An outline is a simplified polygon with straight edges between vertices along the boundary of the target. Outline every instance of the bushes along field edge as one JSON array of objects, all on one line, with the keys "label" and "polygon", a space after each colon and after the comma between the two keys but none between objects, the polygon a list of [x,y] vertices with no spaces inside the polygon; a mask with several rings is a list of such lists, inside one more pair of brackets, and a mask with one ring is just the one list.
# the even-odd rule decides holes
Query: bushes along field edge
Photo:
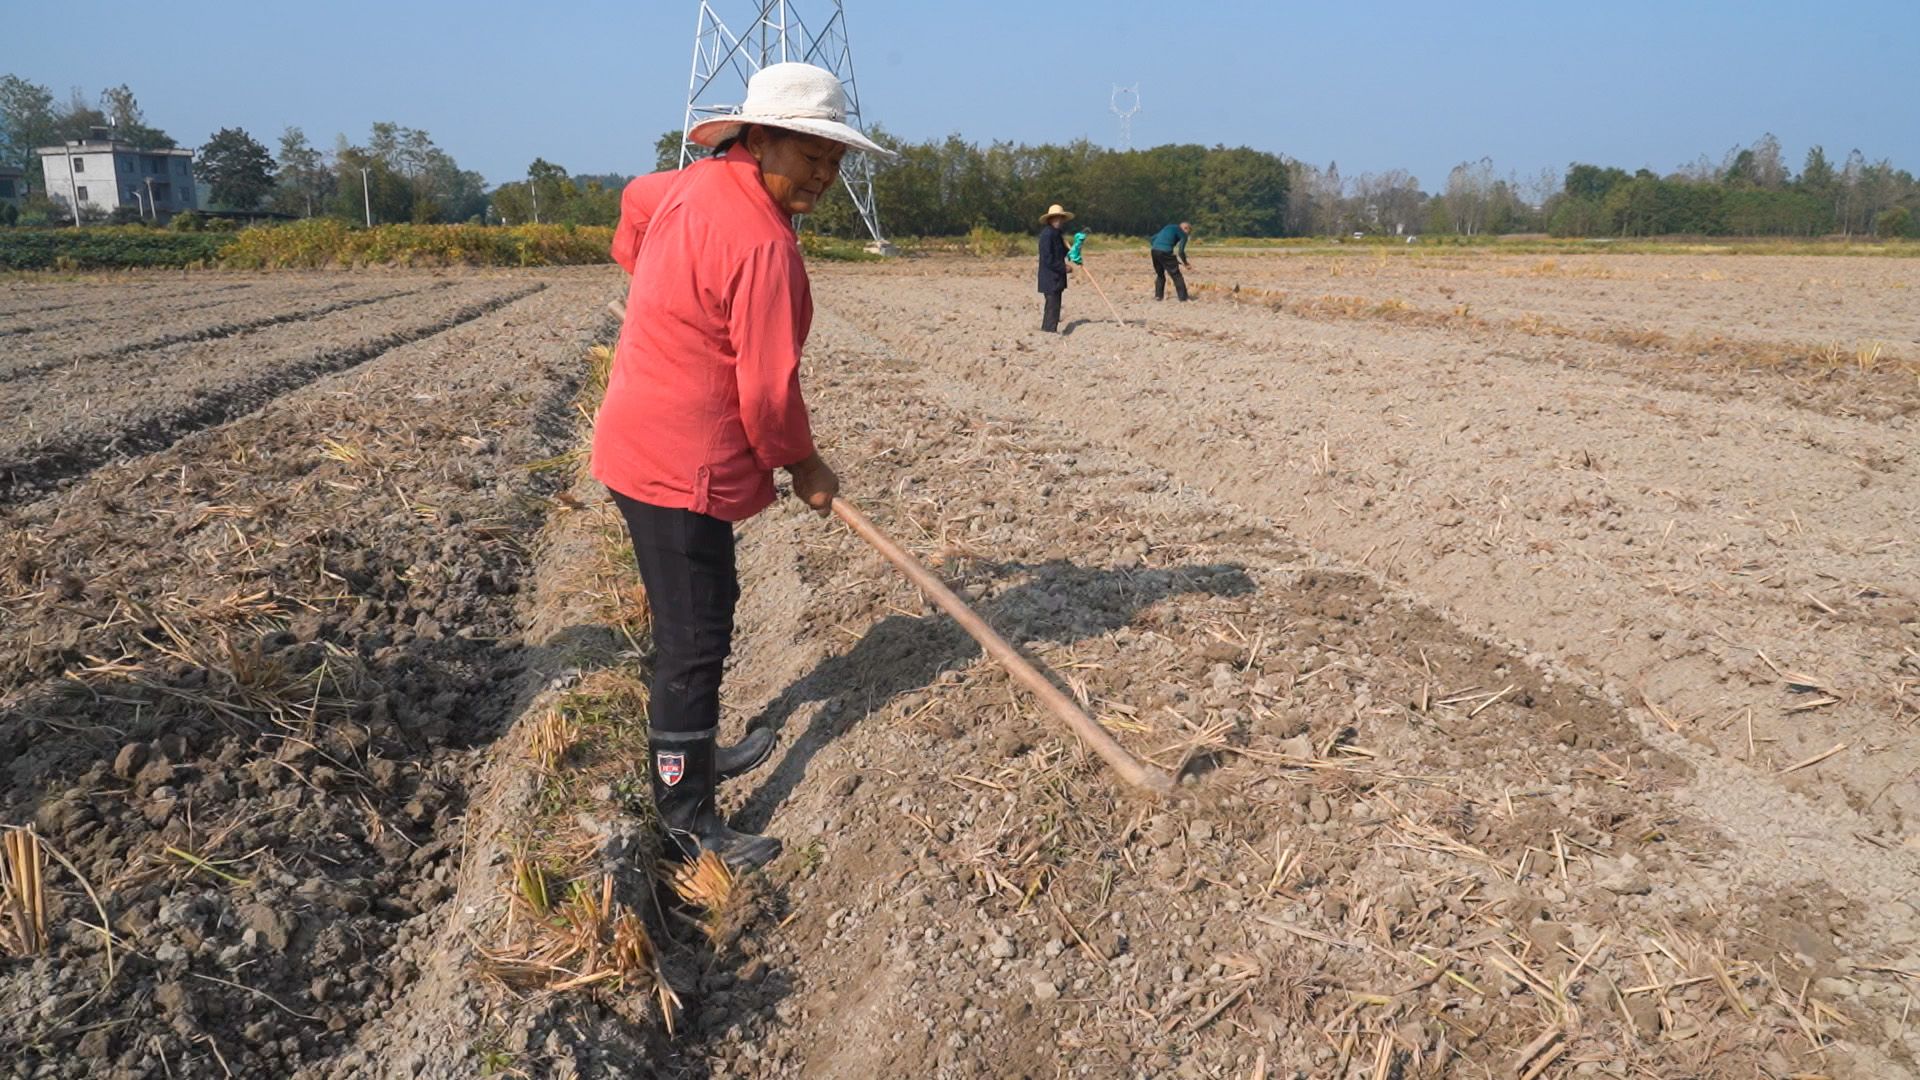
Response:
[{"label": "bushes along field edge", "polygon": [[[609,263],[613,229],[601,226],[541,225],[498,226],[393,224],[361,229],[339,220],[318,218],[290,224],[248,228],[235,232],[202,232],[192,228],[161,230],[136,226],[108,226],[73,229],[0,229],[0,270],[77,271],[140,268],[317,269],[377,266],[418,267],[528,267]],[[829,261],[862,261],[880,258],[856,242],[803,233],[800,240],[808,258]]]},{"label": "bushes along field edge", "polygon": [[423,267],[523,267],[609,263],[612,228],[557,225],[486,226],[393,224],[359,229],[338,220],[318,218],[291,224],[250,228],[231,233],[158,230],[139,226],[110,226],[73,229],[0,229],[0,270],[81,270],[202,267],[269,269],[386,266]]},{"label": "bushes along field edge", "polygon": [[317,218],[292,224],[243,230],[220,254],[220,266],[239,269],[260,269],[382,266],[432,267],[447,266],[542,266],[608,263],[613,229],[559,225],[524,225],[507,227],[398,224],[356,229],[338,220]]},{"label": "bushes along field edge", "polygon": [[78,270],[132,268],[165,268],[214,265],[222,248],[234,239],[232,234],[176,233],[137,226],[108,226],[91,228],[48,230],[20,228],[0,229],[0,270]]},{"label": "bushes along field edge", "polygon": [[[76,271],[161,268],[298,269],[380,266],[429,267],[526,267],[609,263],[612,228],[597,226],[539,225],[502,226],[393,224],[365,230],[334,219],[315,219],[290,224],[249,228],[236,232],[169,231],[137,226],[104,226],[75,229],[0,229],[0,271]],[[1208,254],[1247,253],[1327,254],[1362,251],[1406,253],[1465,247],[1506,254],[1573,254],[1578,253],[1920,256],[1920,241],[1904,240],[1647,238],[1634,240],[1568,239],[1516,235],[1496,237],[1424,236],[1411,245],[1399,236],[1350,240],[1195,237],[1195,248]],[[1032,256],[1032,235],[1002,232],[982,225],[963,238],[898,239],[898,246],[908,254],[964,252],[983,257]],[[809,260],[863,261],[881,258],[859,243],[806,232],[800,239]],[[1146,238],[1094,234],[1094,250],[1134,250],[1146,247]]]}]

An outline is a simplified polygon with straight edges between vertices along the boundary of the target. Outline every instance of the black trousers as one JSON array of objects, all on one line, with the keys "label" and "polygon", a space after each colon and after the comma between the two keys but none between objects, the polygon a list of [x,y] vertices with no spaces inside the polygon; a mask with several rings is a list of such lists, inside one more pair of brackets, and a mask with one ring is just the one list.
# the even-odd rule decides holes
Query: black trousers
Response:
[{"label": "black trousers", "polygon": [[1045,300],[1041,330],[1048,332],[1057,332],[1060,318],[1064,290],[1056,290],[1044,293]]},{"label": "black trousers", "polygon": [[625,519],[648,598],[656,654],[651,687],[650,725],[674,733],[694,733],[719,726],[719,687],[730,650],[739,591],[733,524],[715,517],[643,503],[616,492],[611,495]]},{"label": "black trousers", "polygon": [[1187,289],[1179,267],[1179,259],[1175,253],[1153,250],[1151,254],[1155,275],[1155,299],[1160,300],[1164,298],[1166,280],[1170,274],[1175,285],[1177,297],[1182,303],[1189,299]]}]

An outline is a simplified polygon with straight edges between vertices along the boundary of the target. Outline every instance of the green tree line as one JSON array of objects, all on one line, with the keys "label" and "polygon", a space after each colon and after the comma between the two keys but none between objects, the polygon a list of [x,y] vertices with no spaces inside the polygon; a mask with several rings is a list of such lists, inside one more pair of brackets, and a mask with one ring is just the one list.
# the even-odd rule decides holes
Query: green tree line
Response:
[{"label": "green tree line", "polygon": [[[940,141],[908,142],[877,128],[871,137],[900,156],[875,168],[875,196],[884,229],[894,235],[957,236],[981,225],[1006,232],[1030,232],[1047,206],[1058,201],[1077,215],[1076,222],[1105,232],[1148,234],[1173,221],[1188,220],[1206,235],[1282,236],[1289,181],[1285,160],[1277,155],[1244,147],[1168,145],[1142,150],[1116,151],[1081,140],[1063,144],[970,143],[956,134]],[[843,185],[822,201],[807,226],[828,235],[854,237],[864,230]],[[677,132],[661,140],[677,147]]]},{"label": "green tree line", "polygon": [[[296,217],[330,216],[363,222],[370,213],[376,223],[481,222],[487,215],[490,194],[480,174],[464,169],[424,131],[390,122],[373,123],[366,139],[357,143],[339,135],[330,154],[313,147],[300,127],[285,128],[276,154],[240,127],[219,129],[196,150],[195,177],[207,187],[208,209],[277,212]],[[23,222],[71,221],[71,209],[47,202],[42,162],[35,148],[90,137],[96,128],[110,128],[114,139],[142,148],[174,147],[174,138],[148,123],[133,91],[124,85],[104,91],[94,103],[77,89],[62,103],[47,87],[10,74],[0,76],[0,164],[23,169],[30,193]]]},{"label": "green tree line", "polygon": [[1810,149],[1797,176],[1784,165],[1778,141],[1769,134],[1748,147],[1732,150],[1718,164],[1705,159],[1665,177],[1643,169],[1630,174],[1621,169],[1578,163],[1568,168],[1562,188],[1545,207],[1548,229],[1556,235],[1633,237],[1667,235],[1747,236],[1843,236],[1920,237],[1920,186],[1911,172],[1895,168],[1888,159],[1870,163],[1858,149],[1851,152],[1836,169],[1820,145]]},{"label": "green tree line", "polygon": [[[1490,159],[1462,161],[1431,191],[1405,170],[1343,176],[1337,162],[1321,167],[1255,149],[1174,145],[1120,152],[1081,141],[1064,144],[975,143],[958,136],[912,143],[877,129],[872,136],[900,156],[875,167],[875,193],[883,228],[891,235],[952,236],[982,225],[1006,232],[1030,231],[1044,207],[1059,201],[1101,232],[1145,234],[1173,220],[1190,220],[1206,234],[1239,236],[1478,235],[1549,232],[1566,236],[1710,235],[1715,236],[1920,235],[1920,188],[1912,174],[1854,151],[1836,168],[1816,146],[1797,176],[1784,166],[1778,141],[1770,134],[1715,161],[1704,157],[1667,175],[1574,163],[1566,171],[1500,175]],[[864,230],[843,187],[835,190],[808,219],[806,227],[832,236],[859,237]],[[679,132],[669,131],[656,142],[656,169],[676,168],[680,154]]]},{"label": "green tree line", "polygon": [[133,91],[124,84],[102,92],[93,103],[76,87],[65,102],[58,101],[48,87],[9,74],[0,76],[0,165],[22,169],[35,191],[45,188],[41,159],[34,152],[36,148],[86,138],[95,127],[112,128],[116,138],[144,149],[170,148],[178,144],[165,132],[149,125]]}]

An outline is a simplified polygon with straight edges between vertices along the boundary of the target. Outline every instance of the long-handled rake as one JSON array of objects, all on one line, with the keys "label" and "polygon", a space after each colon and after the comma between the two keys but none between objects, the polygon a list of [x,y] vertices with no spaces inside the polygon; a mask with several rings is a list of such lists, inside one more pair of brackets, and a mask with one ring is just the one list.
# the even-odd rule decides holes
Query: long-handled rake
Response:
[{"label": "long-handled rake", "polygon": [[[1174,791],[1175,778],[1164,770],[1139,762],[1109,732],[1086,714],[923,565],[844,497],[834,498],[831,511],[890,562],[981,645],[984,651],[1024,686],[1130,785],[1158,796]],[[624,320],[624,306],[615,301],[607,306]]]},{"label": "long-handled rake", "polygon": [[916,586],[982,646],[983,650],[1034,695],[1130,785],[1161,796],[1173,790],[1173,778],[1164,771],[1141,763],[1125,750],[1105,729],[1088,716],[923,565],[842,496],[832,502],[832,512],[901,571]]},{"label": "long-handled rake", "polygon": [[1110,310],[1116,320],[1124,327],[1128,326],[1127,322],[1119,313],[1101,286],[1090,265],[1085,263],[1083,253],[1081,267],[1087,272],[1088,278]]}]

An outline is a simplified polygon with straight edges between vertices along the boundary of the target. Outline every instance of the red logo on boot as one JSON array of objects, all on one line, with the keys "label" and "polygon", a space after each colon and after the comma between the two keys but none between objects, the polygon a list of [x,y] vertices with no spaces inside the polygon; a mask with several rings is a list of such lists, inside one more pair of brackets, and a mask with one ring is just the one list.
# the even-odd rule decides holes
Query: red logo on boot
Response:
[{"label": "red logo on boot", "polygon": [[656,767],[661,780],[669,787],[676,786],[684,776],[685,757],[684,753],[667,753],[663,752],[656,755]]}]

